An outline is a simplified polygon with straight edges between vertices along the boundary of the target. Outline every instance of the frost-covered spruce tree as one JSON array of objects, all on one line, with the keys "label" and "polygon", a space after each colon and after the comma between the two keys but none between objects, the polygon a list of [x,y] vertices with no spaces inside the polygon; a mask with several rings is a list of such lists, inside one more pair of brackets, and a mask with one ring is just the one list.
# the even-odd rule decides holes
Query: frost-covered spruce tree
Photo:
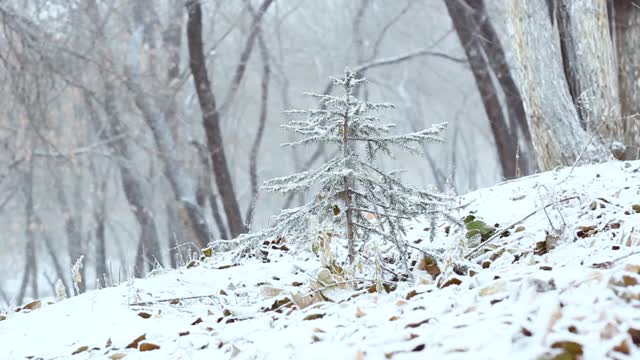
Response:
[{"label": "frost-covered spruce tree", "polygon": [[394,147],[419,154],[423,142],[443,142],[442,136],[447,124],[439,124],[425,130],[404,135],[391,135],[394,124],[385,123],[375,115],[383,110],[392,109],[393,105],[386,103],[371,103],[354,97],[354,89],[366,81],[349,70],[345,70],[344,79],[333,79],[336,86],[342,89],[341,96],[307,93],[318,102],[318,109],[286,111],[294,118],[284,128],[300,136],[301,140],[283,145],[288,146],[301,146],[323,143],[336,148],[335,156],[316,169],[270,180],[263,185],[264,190],[281,193],[315,191],[315,196],[307,203],[299,207],[285,210],[275,217],[273,226],[259,234],[270,238],[281,237],[290,242],[304,242],[309,245],[318,240],[320,235],[317,224],[321,224],[322,231],[330,233],[332,238],[346,240],[349,262],[353,263],[360,249],[372,238],[381,243],[394,245],[406,264],[407,245],[404,239],[406,221],[425,216],[429,222],[441,216],[447,216],[449,197],[438,193],[425,191],[403,184],[398,177],[399,171],[387,172],[376,166],[374,161],[379,154],[391,156]]}]

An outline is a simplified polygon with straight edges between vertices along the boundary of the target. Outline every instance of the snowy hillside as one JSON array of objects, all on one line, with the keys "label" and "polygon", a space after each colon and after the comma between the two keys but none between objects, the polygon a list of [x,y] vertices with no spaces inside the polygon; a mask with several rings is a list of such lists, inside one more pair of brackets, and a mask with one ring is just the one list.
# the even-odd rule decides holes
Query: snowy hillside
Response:
[{"label": "snowy hillside", "polygon": [[458,271],[447,261],[417,267],[415,281],[396,283],[388,294],[349,290],[340,286],[312,287],[318,275],[319,261],[310,255],[294,257],[280,243],[269,253],[271,263],[253,259],[236,266],[225,255],[215,254],[197,267],[175,271],[157,272],[148,278],[71,298],[55,304],[31,304],[30,309],[15,310],[0,315],[0,359],[452,359],[640,359],[640,161],[614,163],[550,172],[480,190],[460,198],[460,218],[472,215],[486,226],[498,228],[475,251],[473,243],[460,251],[453,232],[440,231],[432,244],[422,226],[414,226],[410,240],[420,248],[444,248],[452,261],[473,253],[467,271]]}]

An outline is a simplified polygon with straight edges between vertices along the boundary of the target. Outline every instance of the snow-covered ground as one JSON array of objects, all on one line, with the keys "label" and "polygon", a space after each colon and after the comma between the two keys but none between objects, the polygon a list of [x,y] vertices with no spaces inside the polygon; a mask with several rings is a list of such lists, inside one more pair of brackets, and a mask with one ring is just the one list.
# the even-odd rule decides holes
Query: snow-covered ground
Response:
[{"label": "snow-covered ground", "polygon": [[[162,272],[112,288],[91,292],[56,303],[0,315],[0,355],[0,359],[316,359],[606,359],[640,359],[640,161],[611,163],[545,173],[473,192],[460,198],[461,216],[471,214],[500,229],[516,223],[507,233],[490,240],[472,261],[469,273],[456,275],[445,262],[438,265],[443,273],[434,279],[426,272],[417,270],[413,282],[399,282],[395,290],[387,294],[326,288],[326,296],[338,302],[320,301],[299,310],[282,300],[318,293],[309,288],[319,269],[319,261],[308,255],[296,257],[281,250],[266,264],[254,258],[234,267],[226,255],[215,254],[206,262],[193,268]],[[452,249],[457,239],[441,230],[432,244],[421,226],[415,226],[409,238],[424,247]]]}]

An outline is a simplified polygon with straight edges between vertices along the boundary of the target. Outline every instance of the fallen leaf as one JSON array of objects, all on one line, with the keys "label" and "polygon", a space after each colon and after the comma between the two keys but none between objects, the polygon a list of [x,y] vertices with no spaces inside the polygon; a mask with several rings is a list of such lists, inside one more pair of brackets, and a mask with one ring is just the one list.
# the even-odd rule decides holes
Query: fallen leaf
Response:
[{"label": "fallen leaf", "polygon": [[326,331],[320,328],[315,328],[314,327],[313,332],[320,333],[326,333]]},{"label": "fallen leaf", "polygon": [[363,311],[358,307],[355,314],[356,318],[360,318],[366,316],[366,313]]},{"label": "fallen leaf", "polygon": [[630,350],[629,345],[627,339],[623,339],[622,342],[613,348],[614,351],[622,353],[628,355],[630,354]]},{"label": "fallen leaf", "polygon": [[118,360],[122,359],[128,355],[125,353],[115,353],[111,355],[110,354],[109,359],[114,360]]},{"label": "fallen leaf", "polygon": [[440,286],[438,287],[443,288],[453,285],[459,285],[463,282],[461,280],[455,277],[452,277],[446,281]]},{"label": "fallen leaf", "polygon": [[111,338],[108,338],[107,342],[106,343],[105,347],[110,347],[112,346],[112,342]]},{"label": "fallen leaf", "polygon": [[213,249],[212,247],[208,247],[201,250],[204,256],[207,257],[212,257],[213,253]]},{"label": "fallen leaf", "polygon": [[39,300],[35,300],[23,306],[23,309],[34,310],[41,308],[41,301]]},{"label": "fallen leaf", "polygon": [[313,320],[322,318],[326,315],[324,314],[310,314],[303,318],[303,320],[307,321],[309,320]]},{"label": "fallen leaf", "polygon": [[142,318],[145,319],[147,319],[151,317],[151,314],[150,314],[146,312],[139,312],[137,315]]},{"label": "fallen leaf", "polygon": [[219,293],[219,294],[223,296],[227,296],[228,295],[222,288]]},{"label": "fallen leaf", "polygon": [[194,325],[196,325],[203,322],[202,318],[198,318],[192,323],[191,322],[192,327]]},{"label": "fallen leaf", "polygon": [[632,328],[629,328],[628,333],[629,334],[631,338],[633,343],[637,346],[640,346],[640,330]]},{"label": "fallen leaf", "polygon": [[132,342],[128,345],[126,347],[127,349],[134,348],[132,349],[137,349],[140,342],[146,339],[146,334],[143,334],[137,338]]},{"label": "fallen leaf", "polygon": [[623,281],[624,286],[627,287],[634,286],[638,284],[638,280],[635,278],[631,276],[627,275],[623,275],[622,279]]},{"label": "fallen leaf", "polygon": [[583,350],[582,345],[576,342],[572,341],[557,341],[557,342],[552,343],[551,348],[556,349],[561,349],[565,351],[565,352],[575,356],[576,355],[581,355],[583,354]]},{"label": "fallen leaf", "polygon": [[185,332],[181,332],[180,331],[179,336],[183,337],[181,336],[186,336],[190,334],[190,332],[188,331],[183,331]]},{"label": "fallen leaf", "polygon": [[72,353],[71,355],[75,355],[86,351],[90,348],[87,346],[82,346],[80,347],[73,352]]},{"label": "fallen leaf", "polygon": [[389,319],[389,321],[395,321],[399,319],[399,317],[395,315],[393,317],[392,315]]},{"label": "fallen leaf", "polygon": [[150,343],[146,342],[148,343],[144,343],[140,344],[139,350],[142,352],[146,351],[150,351],[160,349],[160,346],[156,345],[157,344]]},{"label": "fallen leaf", "polygon": [[425,344],[420,344],[418,345],[411,350],[413,352],[419,352],[425,349]]},{"label": "fallen leaf", "polygon": [[0,314],[0,321],[6,320],[7,318],[8,317],[4,314]]},{"label": "fallen leaf", "polygon": [[416,328],[424,324],[428,323],[428,322],[432,319],[428,318],[424,320],[416,323],[411,323],[406,325],[405,328]]},{"label": "fallen leaf", "polygon": [[441,273],[441,271],[438,266],[437,262],[433,257],[429,256],[424,256],[420,261],[417,268],[420,270],[425,271],[431,275],[434,280],[438,275],[442,274]]},{"label": "fallen leaf", "polygon": [[409,300],[418,294],[416,290],[414,289],[415,290],[411,290],[405,297],[406,300]]},{"label": "fallen leaf", "polygon": [[303,283],[301,282],[294,281],[293,283],[292,281],[292,286],[297,287],[303,285]]}]

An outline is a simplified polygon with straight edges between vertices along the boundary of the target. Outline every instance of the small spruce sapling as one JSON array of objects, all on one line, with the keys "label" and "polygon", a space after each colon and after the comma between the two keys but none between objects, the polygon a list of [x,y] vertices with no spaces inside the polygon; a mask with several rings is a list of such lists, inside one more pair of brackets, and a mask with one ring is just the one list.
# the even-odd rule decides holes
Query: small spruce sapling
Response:
[{"label": "small spruce sapling", "polygon": [[394,147],[419,154],[423,142],[443,142],[442,134],[446,128],[446,123],[434,125],[428,129],[403,135],[390,135],[395,124],[385,123],[375,115],[381,111],[395,108],[389,103],[373,103],[356,98],[354,90],[366,81],[362,78],[357,78],[354,72],[345,69],[344,78],[332,80],[343,92],[341,96],[307,93],[319,103],[319,109],[285,111],[294,118],[282,127],[302,137],[299,141],[288,143],[282,146],[301,146],[321,143],[338,148],[334,156],[318,168],[266,181],[262,188],[267,191],[284,193],[316,191],[311,201],[299,207],[284,210],[274,218],[272,227],[247,237],[273,238],[282,237],[291,242],[301,242],[311,245],[328,232],[337,240],[345,239],[348,251],[347,259],[351,264],[368,241],[374,238],[375,249],[379,243],[394,245],[403,263],[407,264],[408,244],[404,238],[407,221],[425,217],[428,222],[443,217],[450,218],[448,214],[451,197],[435,192],[425,191],[403,184],[398,176],[398,171],[384,171],[375,165],[375,159],[380,154],[391,156]]}]

